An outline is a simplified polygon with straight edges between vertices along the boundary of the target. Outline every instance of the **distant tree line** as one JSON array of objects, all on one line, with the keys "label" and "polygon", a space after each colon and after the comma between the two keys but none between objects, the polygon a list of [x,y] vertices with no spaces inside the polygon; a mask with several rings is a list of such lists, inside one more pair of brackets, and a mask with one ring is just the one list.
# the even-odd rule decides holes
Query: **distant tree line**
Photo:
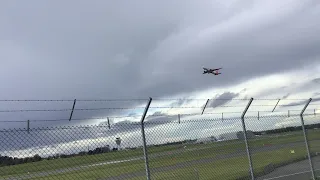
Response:
[{"label": "distant tree line", "polygon": [[[247,139],[250,139],[255,137],[255,133],[252,131],[248,130],[246,131]],[[245,140],[243,131],[240,131],[236,133],[237,138],[240,140],[244,140],[244,138]]]},{"label": "distant tree line", "polygon": [[0,167],[5,166],[15,165],[20,164],[26,163],[35,162],[42,160],[42,158],[37,154],[32,157],[19,158],[15,157],[3,156],[0,155]]},{"label": "distant tree line", "polygon": [[164,143],[162,144],[157,144],[153,146],[157,147],[161,146],[176,145],[183,144],[193,142],[197,141],[195,140],[197,139],[193,140],[190,139],[190,140],[177,141]]},{"label": "distant tree line", "polygon": [[78,153],[70,154],[58,154],[54,155],[44,158],[37,154],[32,157],[19,158],[15,157],[4,156],[0,155],[0,167],[5,166],[15,165],[27,163],[35,162],[43,160],[49,160],[61,158],[66,158],[79,156],[88,155],[92,155],[106,153],[112,151],[116,151],[119,149],[115,148],[111,149],[107,146],[108,147],[100,147],[93,149],[95,150],[83,151]]},{"label": "distant tree line", "polygon": [[[256,135],[271,134],[275,134],[279,133],[288,132],[300,131],[302,130],[302,126],[292,126],[288,127],[280,128],[270,130],[262,131],[257,131],[253,133]],[[305,129],[315,129],[320,128],[320,123],[315,124],[305,125]]]}]

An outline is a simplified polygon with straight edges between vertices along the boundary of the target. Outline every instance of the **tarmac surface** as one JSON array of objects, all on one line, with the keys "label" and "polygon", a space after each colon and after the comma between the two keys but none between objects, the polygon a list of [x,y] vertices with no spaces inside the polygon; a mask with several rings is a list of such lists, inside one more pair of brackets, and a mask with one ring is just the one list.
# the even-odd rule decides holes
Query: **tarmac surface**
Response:
[{"label": "tarmac surface", "polygon": [[[294,163],[284,166],[278,168],[272,172],[264,176],[257,178],[257,180],[311,180],[312,178],[311,170],[310,165],[308,160],[304,160],[299,162]],[[320,176],[320,156],[318,156],[312,158],[313,165],[315,173],[315,176]]]}]

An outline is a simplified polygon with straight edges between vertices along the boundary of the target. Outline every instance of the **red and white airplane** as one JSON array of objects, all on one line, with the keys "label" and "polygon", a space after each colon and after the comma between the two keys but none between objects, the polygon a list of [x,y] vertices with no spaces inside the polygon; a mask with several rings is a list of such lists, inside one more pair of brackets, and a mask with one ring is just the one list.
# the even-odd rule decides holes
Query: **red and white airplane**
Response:
[{"label": "red and white airplane", "polygon": [[216,75],[222,74],[218,71],[223,68],[210,69],[204,68],[203,67],[204,71],[203,74],[208,74],[210,73]]}]

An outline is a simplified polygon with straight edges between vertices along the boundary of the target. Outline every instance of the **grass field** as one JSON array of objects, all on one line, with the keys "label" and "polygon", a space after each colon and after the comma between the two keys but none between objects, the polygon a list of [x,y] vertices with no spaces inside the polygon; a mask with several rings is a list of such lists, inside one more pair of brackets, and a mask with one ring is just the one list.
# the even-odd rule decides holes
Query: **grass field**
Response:
[{"label": "grass field", "polygon": [[[175,145],[156,147],[151,147],[148,149],[149,155],[149,163],[153,179],[164,179],[168,180],[173,179],[217,179],[235,179],[239,177],[247,176],[249,171],[248,161],[244,142],[239,140],[233,140],[231,141],[217,142],[206,144],[188,144],[186,149],[180,147],[182,145]],[[133,180],[145,179],[145,168],[142,149],[137,149],[125,151],[111,152],[103,154],[51,160],[45,160],[38,162],[2,167],[0,169],[0,178],[19,177],[32,175],[36,175],[40,173],[41,177],[34,176],[29,178],[34,180],[43,179],[97,179],[123,175],[127,174],[126,178]],[[271,163],[277,164],[296,159],[306,157],[306,149],[302,132],[290,133],[268,136],[263,136],[250,140],[249,144],[252,151],[252,159],[255,173],[259,173],[263,172],[265,166]],[[320,152],[320,134],[320,130],[309,130],[308,134],[308,138],[310,142],[310,150],[314,152]],[[93,164],[132,159],[134,160],[118,163],[89,166]],[[294,153],[290,152],[294,149]]]}]

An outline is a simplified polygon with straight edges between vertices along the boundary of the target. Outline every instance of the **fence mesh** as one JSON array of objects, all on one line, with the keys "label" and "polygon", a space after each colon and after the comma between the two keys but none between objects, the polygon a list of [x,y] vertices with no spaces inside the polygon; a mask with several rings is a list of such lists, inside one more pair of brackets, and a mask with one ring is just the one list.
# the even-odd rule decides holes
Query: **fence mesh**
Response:
[{"label": "fence mesh", "polygon": [[146,123],[146,131],[149,154],[149,162],[153,179],[160,179],[164,176],[171,174],[174,174],[175,179],[185,179],[186,174],[197,172],[196,175],[198,179],[222,179],[228,177],[236,177],[242,173],[246,174],[248,172],[248,168],[242,165],[243,162],[248,164],[247,159],[242,155],[245,154],[244,141],[238,141],[236,133],[237,129],[241,129],[241,123],[240,119],[226,119],[222,121],[221,119],[201,119],[196,121],[188,120],[182,120],[180,122],[171,122],[159,125],[155,122]]},{"label": "fence mesh", "polygon": [[[320,122],[317,110],[307,110],[302,120],[300,114],[302,108],[290,109],[295,103],[290,104],[277,100],[254,101],[247,112],[245,117],[241,120],[241,115],[249,100],[211,100],[201,99],[191,106],[186,105],[191,101],[182,100],[175,103],[167,103],[160,101],[152,106],[149,114],[143,123],[140,122],[140,115],[143,111],[143,107],[134,108],[134,113],[120,107],[118,109],[126,112],[126,117],[116,116],[118,120],[109,122],[108,118],[94,119],[92,125],[82,125],[73,122],[79,120],[86,121],[83,111],[96,110],[104,110],[98,107],[92,108],[80,104],[74,111],[79,111],[73,115],[73,121],[63,119],[58,122],[62,124],[77,124],[73,126],[43,127],[50,120],[32,124],[31,128],[25,120],[15,122],[21,123],[29,128],[3,128],[0,132],[0,179],[20,180],[29,179],[35,180],[46,179],[55,179],[118,180],[123,179],[142,180],[147,178],[147,166],[150,173],[150,180],[173,180],[251,179],[250,163],[251,163],[255,179],[289,179],[293,178],[308,179],[312,177],[308,156],[309,150],[315,175],[320,177]],[[113,106],[106,107],[104,104],[104,109],[113,110]],[[144,149],[143,135],[145,135],[146,146]],[[143,150],[146,150],[147,160]],[[303,105],[305,101],[297,103]],[[304,135],[303,127],[306,131]]]},{"label": "fence mesh", "polygon": [[[249,144],[255,177],[263,176],[263,178],[276,179],[286,175],[289,179],[289,175],[293,176],[298,173],[310,170],[307,159],[307,150],[305,145],[304,136],[301,126],[301,121],[299,116],[292,116],[288,117],[283,115],[279,116],[261,117],[258,122],[256,117],[245,118],[247,126],[248,134],[249,138]],[[311,176],[309,172],[303,176]],[[262,124],[265,126],[260,126]]]},{"label": "fence mesh", "polygon": [[311,115],[304,116],[303,119],[305,123],[307,139],[309,144],[309,148],[312,159],[312,164],[314,169],[315,175],[315,176],[320,178],[320,121],[319,116],[315,115],[317,114],[315,113]]},{"label": "fence mesh", "polygon": [[141,142],[139,124],[133,123],[123,123],[110,127],[104,125],[96,126],[70,127],[44,128],[37,128],[28,130],[24,129],[1,130],[1,158],[0,177],[3,179],[101,179],[116,176],[121,176],[126,177],[126,173],[138,171],[144,172],[144,166],[143,153],[140,146]]}]

